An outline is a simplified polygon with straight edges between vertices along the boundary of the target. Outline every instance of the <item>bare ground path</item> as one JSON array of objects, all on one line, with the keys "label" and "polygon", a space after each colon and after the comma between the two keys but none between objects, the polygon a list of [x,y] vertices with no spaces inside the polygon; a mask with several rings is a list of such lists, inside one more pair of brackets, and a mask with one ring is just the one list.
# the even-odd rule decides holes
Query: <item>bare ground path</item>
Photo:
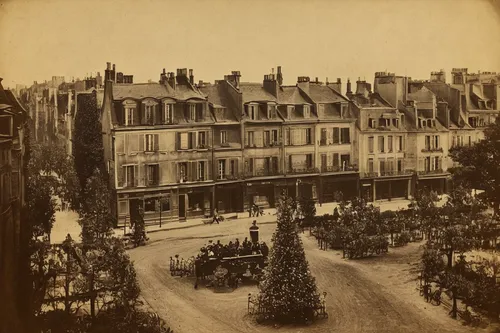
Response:
[{"label": "bare ground path", "polygon": [[[318,249],[314,240],[305,233],[303,237],[304,245],[312,273],[316,277],[319,290],[327,292],[327,310],[330,316],[328,320],[319,322],[309,327],[282,327],[277,331],[288,332],[453,332],[472,332],[471,328],[463,326],[458,322],[447,317],[444,308],[432,306],[424,302],[415,289],[416,285],[409,270],[412,261],[418,259],[418,245],[414,244],[408,247],[392,250],[386,257],[369,259],[360,261],[346,261],[335,251],[322,251]],[[256,325],[251,318],[247,316],[247,294],[257,292],[257,286],[243,286],[231,293],[214,293],[212,289],[201,288],[194,291],[192,279],[171,277],[169,270],[169,257],[177,254],[185,258],[196,254],[200,247],[207,243],[209,239],[220,240],[225,243],[237,237],[241,240],[248,235],[248,225],[244,223],[203,226],[195,228],[157,233],[153,235],[152,244],[129,251],[135,263],[143,296],[154,310],[169,323],[176,333],[217,332],[276,332],[275,328]],[[264,224],[260,226],[261,237],[264,241],[269,242],[276,224]]]}]

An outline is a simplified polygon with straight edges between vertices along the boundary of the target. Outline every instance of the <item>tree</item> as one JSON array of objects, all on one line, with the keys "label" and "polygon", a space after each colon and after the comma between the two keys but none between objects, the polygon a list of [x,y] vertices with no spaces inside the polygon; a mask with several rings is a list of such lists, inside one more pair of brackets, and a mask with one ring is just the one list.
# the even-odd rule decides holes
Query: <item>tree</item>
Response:
[{"label": "tree", "polygon": [[302,218],[301,225],[302,228],[307,227],[311,228],[313,226],[316,213],[315,201],[313,199],[305,197],[303,197],[299,199],[298,215]]},{"label": "tree", "polygon": [[137,200],[133,200],[131,203],[131,215],[130,217],[131,221],[131,225],[133,229],[132,239],[135,247],[142,245],[144,245],[147,240],[145,228],[144,218],[144,214],[142,205],[142,201]]},{"label": "tree", "polygon": [[91,246],[96,240],[107,238],[111,236],[114,223],[114,218],[110,211],[109,205],[110,199],[110,194],[106,183],[102,181],[102,176],[100,171],[96,169],[94,174],[87,182],[82,200],[82,205],[78,215],[80,215],[79,222],[82,228],[82,244]]},{"label": "tree", "polygon": [[437,205],[439,198],[436,192],[424,190],[419,190],[415,195],[415,196],[407,207],[413,212],[413,216],[418,219],[418,224],[421,230],[427,235],[427,239],[430,240],[432,236],[432,232],[435,227],[439,222],[439,213],[438,215],[439,208]]},{"label": "tree", "polygon": [[315,281],[309,269],[302,243],[297,230],[296,225],[293,221],[292,200],[282,195],[277,206],[277,228],[272,238],[273,246],[270,253],[269,264],[266,268],[263,280],[259,286],[260,290],[259,300],[261,308],[264,309],[264,319],[272,320],[282,323],[298,323],[305,322],[313,318],[314,309],[320,307],[320,300]]},{"label": "tree", "polygon": [[500,213],[500,117],[497,117],[496,122],[492,124],[484,131],[485,139],[471,146],[456,147],[450,150],[450,157],[461,166],[451,169],[453,177],[455,182],[469,184],[472,188],[483,190],[486,198],[494,210],[495,215]]},{"label": "tree", "polygon": [[100,113],[97,106],[97,99],[96,94],[82,94],[78,96],[78,111],[75,117],[75,127],[73,144],[74,148],[73,152],[74,156],[75,169],[79,179],[82,192],[87,184],[87,180],[94,174],[95,169],[99,169],[104,177],[104,159],[102,139],[102,131],[100,125]]}]

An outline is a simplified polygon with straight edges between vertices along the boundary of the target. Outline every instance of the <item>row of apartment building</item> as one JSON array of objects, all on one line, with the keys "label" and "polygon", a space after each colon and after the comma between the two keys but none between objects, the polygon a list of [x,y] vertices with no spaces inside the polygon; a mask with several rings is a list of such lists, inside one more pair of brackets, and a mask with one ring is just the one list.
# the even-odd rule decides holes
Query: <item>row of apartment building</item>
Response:
[{"label": "row of apartment building", "polygon": [[105,155],[110,177],[110,183],[116,194],[116,212],[121,222],[129,215],[130,200],[142,200],[147,217],[156,218],[160,215],[177,219],[209,215],[215,207],[221,212],[245,211],[253,203],[265,207],[273,207],[278,196],[285,189],[290,195],[308,196],[321,203],[333,201],[336,192],[341,192],[347,197],[361,195],[371,200],[387,200],[410,197],[418,188],[428,187],[441,192],[446,192],[451,160],[447,153],[452,146],[472,144],[483,137],[483,128],[496,120],[500,108],[500,76],[494,73],[469,74],[466,69],[452,69],[452,84],[446,83],[444,71],[432,72],[430,80],[423,81],[384,72],[375,73],[374,90],[368,82],[358,80],[353,92],[349,79],[343,96],[341,80],[323,83],[306,77],[299,77],[295,86],[284,86],[281,68],[265,76],[262,83],[241,82],[241,72],[235,71],[212,84],[200,81],[195,84],[193,70],[178,69],[176,73],[163,71],[158,83],[134,83],[131,75],[125,83],[109,62],[105,72],[101,119]]},{"label": "row of apartment building", "polygon": [[26,304],[22,304],[21,292],[22,286],[19,277],[25,267],[21,267],[21,256],[26,245],[26,224],[21,223],[21,210],[24,205],[24,177],[23,172],[24,158],[24,130],[23,126],[26,119],[27,113],[12,91],[3,88],[0,77],[0,300],[0,313],[2,313],[2,320],[0,320],[0,332],[7,332],[22,331],[22,309],[26,308]]}]

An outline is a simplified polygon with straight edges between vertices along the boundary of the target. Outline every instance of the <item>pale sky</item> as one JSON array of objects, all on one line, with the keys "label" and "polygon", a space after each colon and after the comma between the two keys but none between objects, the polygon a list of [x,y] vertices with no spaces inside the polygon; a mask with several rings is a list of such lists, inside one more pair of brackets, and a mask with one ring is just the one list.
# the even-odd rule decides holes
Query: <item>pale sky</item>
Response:
[{"label": "pale sky", "polygon": [[158,81],[162,69],[175,72],[177,68],[193,68],[195,79],[213,82],[233,70],[241,71],[243,81],[261,82],[264,74],[270,73],[272,67],[282,66],[285,84],[295,84],[298,76],[318,77],[323,82],[327,76],[331,82],[339,76],[344,84],[349,76],[353,82],[360,77],[372,82],[374,72],[386,70],[415,78],[428,79],[430,71],[444,69],[449,73],[453,67],[467,67],[471,71],[500,71],[500,9],[491,4],[496,0],[359,0],[355,1],[325,0],[231,0],[182,0],[176,1],[158,0],[0,0],[0,77],[4,78],[3,87],[15,87],[16,83],[31,85],[35,81],[50,80],[53,75],[84,78],[89,73],[103,72],[108,61],[116,64],[117,70],[134,76],[134,82]]}]

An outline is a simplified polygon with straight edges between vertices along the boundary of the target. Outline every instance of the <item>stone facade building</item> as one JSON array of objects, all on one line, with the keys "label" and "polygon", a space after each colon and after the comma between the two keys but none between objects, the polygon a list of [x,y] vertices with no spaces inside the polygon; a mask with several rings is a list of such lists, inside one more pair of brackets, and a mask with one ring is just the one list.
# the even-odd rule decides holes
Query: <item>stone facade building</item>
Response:
[{"label": "stone facade building", "polygon": [[27,245],[24,241],[26,232],[26,225],[22,223],[20,214],[24,203],[24,176],[23,169],[24,163],[23,159],[24,153],[24,123],[28,115],[11,90],[4,90],[1,84],[2,79],[0,78],[0,185],[0,305],[0,311],[2,315],[0,322],[0,332],[15,332],[22,331],[22,311],[23,307],[21,293],[22,286],[19,277],[24,275],[20,272],[26,267],[21,267],[21,257]]},{"label": "stone facade building", "polygon": [[[357,80],[354,94],[348,79],[346,96],[341,94],[342,80],[324,83],[301,76],[293,86],[284,85],[281,67],[264,76],[262,83],[241,82],[241,72],[235,71],[214,83],[195,82],[192,70],[178,69],[176,73],[161,72],[159,83],[134,83],[131,75],[115,75],[115,67],[108,63],[101,115],[106,159],[110,173],[110,182],[116,194],[116,213],[121,223],[128,217],[131,200],[142,200],[147,219],[182,219],[211,215],[216,207],[220,213],[246,211],[253,203],[263,207],[274,207],[278,196],[285,190],[289,195],[310,197],[320,203],[335,201],[335,192],[342,192],[345,198],[361,195],[370,200],[390,200],[396,198],[410,198],[416,190],[426,187],[442,193],[447,191],[451,161],[447,152],[463,136],[472,136],[471,143],[480,138],[485,125],[492,122],[498,111],[498,75],[470,75],[455,69],[453,76],[454,84],[447,84],[444,72],[432,72],[430,81],[420,81],[386,72],[375,73],[374,91],[368,82]],[[457,74],[464,78],[460,85]]]}]

